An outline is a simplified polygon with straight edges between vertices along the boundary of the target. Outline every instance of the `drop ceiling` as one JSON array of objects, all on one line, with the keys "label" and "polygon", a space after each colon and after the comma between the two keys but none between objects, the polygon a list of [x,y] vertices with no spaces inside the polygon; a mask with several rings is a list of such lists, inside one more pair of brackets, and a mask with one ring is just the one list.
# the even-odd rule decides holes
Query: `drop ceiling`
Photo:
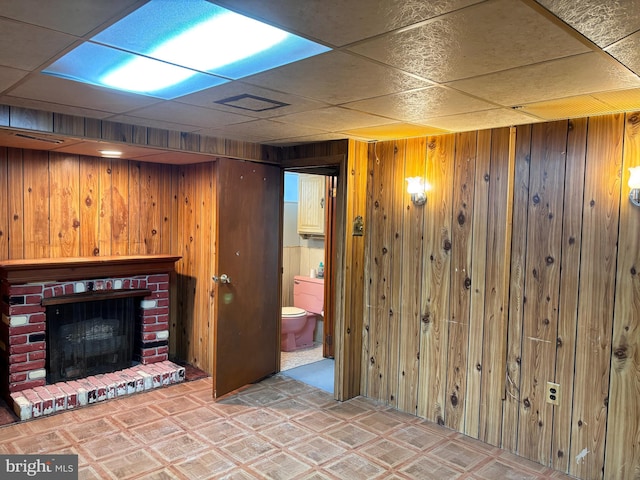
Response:
[{"label": "drop ceiling", "polygon": [[[146,2],[129,0],[60,0],[52,3],[38,0],[3,0],[0,6],[0,104],[270,145],[287,145],[346,138],[369,141],[498,127],[640,109],[640,3],[636,0],[310,0],[221,0],[212,2],[331,47],[326,53],[168,101],[86,85],[40,73],[58,58]],[[181,0],[187,9],[191,0]]]}]

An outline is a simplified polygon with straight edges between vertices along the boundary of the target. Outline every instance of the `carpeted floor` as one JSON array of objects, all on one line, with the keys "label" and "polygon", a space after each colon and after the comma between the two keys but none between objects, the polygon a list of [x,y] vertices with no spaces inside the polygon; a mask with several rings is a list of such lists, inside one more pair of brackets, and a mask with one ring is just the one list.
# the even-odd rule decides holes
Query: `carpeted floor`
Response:
[{"label": "carpeted floor", "polygon": [[311,347],[290,352],[281,352],[281,371],[285,371],[294,368],[319,361],[323,359],[323,347],[321,343],[317,343],[312,347]]}]

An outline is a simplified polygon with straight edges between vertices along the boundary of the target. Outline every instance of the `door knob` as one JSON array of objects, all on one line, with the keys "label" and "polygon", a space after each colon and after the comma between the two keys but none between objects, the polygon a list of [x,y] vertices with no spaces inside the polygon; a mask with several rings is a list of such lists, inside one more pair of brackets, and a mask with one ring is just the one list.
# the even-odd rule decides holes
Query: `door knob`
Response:
[{"label": "door knob", "polygon": [[215,283],[219,282],[223,284],[229,284],[232,282],[231,281],[230,277],[226,274],[223,274],[219,277],[215,275],[212,278]]}]

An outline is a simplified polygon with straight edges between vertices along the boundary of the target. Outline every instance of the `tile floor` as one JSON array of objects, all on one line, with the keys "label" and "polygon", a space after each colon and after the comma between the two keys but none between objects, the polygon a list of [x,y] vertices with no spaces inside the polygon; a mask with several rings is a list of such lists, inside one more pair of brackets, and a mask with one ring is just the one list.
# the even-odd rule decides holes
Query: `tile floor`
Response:
[{"label": "tile floor", "polygon": [[211,397],[211,378],[204,378],[29,421],[0,427],[0,454],[61,453],[79,454],[80,479],[279,479],[421,479],[560,479],[569,477],[413,416],[397,412],[375,402],[359,397],[343,403],[336,402],[330,394],[279,374],[214,402]]}]

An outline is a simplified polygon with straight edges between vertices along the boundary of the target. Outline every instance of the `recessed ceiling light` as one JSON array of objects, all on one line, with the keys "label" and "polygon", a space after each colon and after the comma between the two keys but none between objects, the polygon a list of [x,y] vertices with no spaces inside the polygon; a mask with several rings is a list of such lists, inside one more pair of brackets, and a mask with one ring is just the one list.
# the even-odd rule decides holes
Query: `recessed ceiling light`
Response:
[{"label": "recessed ceiling light", "polygon": [[105,87],[167,99],[174,98],[326,52],[329,48],[202,0],[184,0],[180,1],[152,0],[143,6],[59,59],[46,69],[43,73]]},{"label": "recessed ceiling light", "polygon": [[111,150],[99,150],[99,154],[100,153],[102,157],[109,158],[119,158],[123,155],[121,151]]}]

